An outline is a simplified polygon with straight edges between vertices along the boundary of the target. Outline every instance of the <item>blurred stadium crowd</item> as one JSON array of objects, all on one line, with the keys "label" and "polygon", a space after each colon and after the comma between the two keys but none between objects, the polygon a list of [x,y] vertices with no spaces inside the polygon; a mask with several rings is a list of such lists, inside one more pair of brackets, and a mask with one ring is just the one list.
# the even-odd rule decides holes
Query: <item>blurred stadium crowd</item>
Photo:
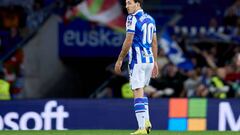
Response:
[{"label": "blurred stadium crowd", "polygon": [[[199,97],[222,98],[231,98],[240,96],[240,65],[239,26],[239,19],[240,1],[238,0],[230,2],[231,1],[212,1],[200,0],[172,1],[162,0],[160,4],[154,3],[147,9],[153,14],[160,29],[162,30],[159,39],[159,51],[158,60],[160,75],[157,79],[152,79],[150,86],[145,88],[145,91],[148,96],[153,98],[166,97]],[[127,76],[124,77],[120,76],[112,78],[104,90],[96,96],[98,97],[129,97],[129,91],[126,90]],[[162,42],[163,36],[166,32],[174,44],[174,48],[166,47],[165,42]],[[168,20],[169,15],[171,15],[173,19]],[[158,5],[164,6],[169,9],[162,8]],[[164,23],[158,20],[166,20]],[[181,63],[181,59],[186,62]],[[157,4],[159,7],[154,8]],[[171,55],[171,53],[175,53],[175,55]]]},{"label": "blurred stadium crowd", "polygon": [[54,1],[52,0],[20,0],[22,1],[16,0],[1,0],[0,5],[0,20],[1,18],[0,25],[0,71],[3,76],[4,77],[0,78],[6,80],[10,85],[10,91],[12,98],[16,98],[21,93],[24,86],[24,77],[23,58],[24,56],[22,48],[23,46],[22,42],[28,38],[31,33],[37,30],[44,21],[44,18],[46,18],[48,13],[46,10]]},{"label": "blurred stadium crowd", "polygon": [[[153,87],[147,88],[148,94],[153,97],[169,96],[178,97],[213,97],[218,98],[239,97],[240,91],[240,63],[239,28],[239,17],[238,12],[240,8],[240,1],[237,0],[228,6],[223,6],[224,1],[216,1],[216,3],[212,3],[209,1],[199,0],[192,3],[187,7],[183,11],[181,15],[183,16],[182,23],[180,20],[179,24],[170,23],[170,30],[168,30],[171,36],[177,43],[186,57],[185,58],[190,60],[193,65],[193,69],[187,69],[180,65],[175,64],[174,60],[167,58],[165,54],[167,52],[163,46],[163,42],[160,42],[160,47],[158,63],[162,74],[158,79],[154,79],[150,85]],[[201,18],[200,14],[204,16],[200,21],[207,21],[201,25],[197,22],[193,20]],[[181,27],[183,26],[187,26],[189,28]]]},{"label": "blurred stadium crowd", "polygon": [[[145,1],[145,8],[148,13],[153,15],[157,22],[159,33],[159,54],[157,59],[160,69],[160,76],[152,81],[149,87],[146,87],[146,94],[150,97],[154,98],[165,97],[204,97],[225,98],[240,97],[240,5],[240,0],[210,0],[185,0],[181,1],[175,0],[162,0],[158,1]],[[24,78],[23,55],[21,43],[28,38],[31,33],[38,29],[41,25],[52,12],[56,13],[64,19],[64,15],[66,11],[74,6],[83,0],[1,0],[0,5],[0,17],[2,21],[0,23],[0,63],[1,74],[4,75],[3,79],[10,83],[10,91],[13,98],[17,97],[24,87]],[[122,76],[118,76],[113,73],[113,77],[106,81],[101,90],[96,92],[96,97],[101,98],[115,98],[126,97],[124,93],[128,79],[126,73]],[[179,65],[178,60],[178,55],[171,56],[167,48],[165,48],[161,40],[163,32],[167,32],[172,42],[176,43],[177,47],[175,51],[181,55],[185,60],[189,60],[192,68],[186,68],[186,65]],[[123,13],[127,14],[124,7],[124,1],[120,1],[122,5]],[[52,11],[49,10],[53,4],[57,7]],[[111,66],[106,68],[111,70]]]}]

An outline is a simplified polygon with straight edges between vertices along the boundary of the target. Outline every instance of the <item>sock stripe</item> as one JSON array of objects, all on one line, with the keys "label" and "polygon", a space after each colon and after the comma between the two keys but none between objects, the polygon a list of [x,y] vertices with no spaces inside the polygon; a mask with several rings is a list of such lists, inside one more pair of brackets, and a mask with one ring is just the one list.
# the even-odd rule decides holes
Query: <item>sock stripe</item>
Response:
[{"label": "sock stripe", "polygon": [[145,108],[144,104],[138,104],[140,105],[135,105],[134,107],[135,111],[144,110],[145,110]]},{"label": "sock stripe", "polygon": [[146,110],[143,100],[143,98],[137,98],[133,101],[136,102],[134,104],[134,108],[135,112],[144,111]]},{"label": "sock stripe", "polygon": [[135,113],[142,113],[146,111],[144,111],[135,111]]},{"label": "sock stripe", "polygon": [[140,129],[144,129],[145,127],[145,118],[146,110],[144,102],[144,98],[135,98],[134,101],[134,107],[135,113],[137,120],[139,128]]},{"label": "sock stripe", "polygon": [[134,106],[142,105],[146,105],[143,103],[135,103]]},{"label": "sock stripe", "polygon": [[144,99],[142,98],[135,98],[134,100],[134,104],[139,103],[144,103]]}]

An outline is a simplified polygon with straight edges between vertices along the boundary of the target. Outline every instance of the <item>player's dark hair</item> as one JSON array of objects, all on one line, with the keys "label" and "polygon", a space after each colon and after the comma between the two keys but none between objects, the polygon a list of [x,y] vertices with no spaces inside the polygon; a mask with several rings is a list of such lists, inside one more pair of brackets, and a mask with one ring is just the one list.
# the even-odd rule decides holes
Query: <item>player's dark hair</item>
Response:
[{"label": "player's dark hair", "polygon": [[135,4],[136,3],[138,2],[142,8],[143,0],[134,0]]}]

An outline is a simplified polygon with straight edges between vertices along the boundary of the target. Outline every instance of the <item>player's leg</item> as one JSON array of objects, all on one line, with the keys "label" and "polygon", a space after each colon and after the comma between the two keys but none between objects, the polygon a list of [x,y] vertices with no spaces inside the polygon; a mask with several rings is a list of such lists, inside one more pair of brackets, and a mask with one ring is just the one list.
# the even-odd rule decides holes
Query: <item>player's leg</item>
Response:
[{"label": "player's leg", "polygon": [[146,114],[145,110],[146,111],[144,103],[143,92],[144,94],[143,88],[138,88],[134,90],[134,105],[135,113],[137,120],[139,128],[138,130],[133,133],[130,134],[134,135],[143,134],[147,134],[147,132],[145,128],[145,112]]},{"label": "player's leg", "polygon": [[[145,109],[146,107],[145,116],[145,127],[147,131],[148,135],[150,132],[152,127],[149,116],[149,106],[148,99],[145,95],[144,99]],[[153,63],[150,63],[146,65],[145,74],[145,86],[148,86],[150,81],[151,76],[154,65]]]},{"label": "player's leg", "polygon": [[145,113],[146,111],[145,115],[145,119],[146,121],[149,120],[149,110],[148,101],[148,97],[146,96],[144,96],[143,100],[144,98],[144,105],[146,110]]},{"label": "player's leg", "polygon": [[133,89],[134,97],[134,107],[135,113],[137,120],[139,129],[135,132],[130,134],[147,134],[147,132],[145,128],[145,115],[146,111],[144,103],[144,93],[143,89],[144,85],[144,77],[145,75],[142,68],[142,65],[140,65],[136,64],[131,72],[133,74],[130,74],[130,80],[131,88]]},{"label": "player's leg", "polygon": [[134,90],[134,107],[136,116],[138,123],[139,129],[145,129],[145,113],[146,111],[144,103],[143,94],[143,89],[141,88],[137,88],[139,89]]},{"label": "player's leg", "polygon": [[148,135],[150,132],[152,127],[149,117],[149,108],[148,103],[148,99],[145,95],[144,99],[144,103],[146,111],[145,112],[145,127],[147,131]]}]

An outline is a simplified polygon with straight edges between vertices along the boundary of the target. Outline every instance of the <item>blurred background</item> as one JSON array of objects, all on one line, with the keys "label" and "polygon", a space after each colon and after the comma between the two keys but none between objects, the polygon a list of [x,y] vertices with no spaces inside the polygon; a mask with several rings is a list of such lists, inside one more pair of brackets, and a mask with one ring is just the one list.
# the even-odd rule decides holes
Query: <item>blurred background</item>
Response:
[{"label": "blurred background", "polygon": [[[128,84],[127,64],[123,67],[124,73],[120,76],[113,73],[113,67],[121,48],[122,43],[125,37],[125,21],[127,14],[125,7],[125,1],[111,0],[23,0],[1,0],[0,3],[0,68],[2,79],[6,81],[9,85],[9,89],[10,99],[66,98],[126,98],[131,97],[131,91]],[[157,1],[149,0],[144,2],[144,10],[155,18],[157,27],[159,47],[158,60],[160,75],[157,79],[152,79],[150,86],[146,88],[146,93],[150,98],[171,97],[203,97],[226,98],[238,98],[240,95],[240,67],[239,56],[240,49],[239,45],[240,41],[239,33],[240,23],[240,0],[185,0],[181,1],[175,0],[161,0]]]},{"label": "blurred background", "polygon": [[[125,37],[125,22],[127,14],[125,7],[125,0],[0,0],[0,100],[5,100],[0,102],[1,111],[0,116],[0,129],[29,130],[51,129],[40,121],[46,119],[44,114],[40,115],[42,109],[46,113],[52,113],[47,110],[56,111],[62,114],[61,121],[69,129],[127,129],[136,127],[133,110],[130,110],[133,96],[128,81],[127,58],[124,62],[121,75],[117,75],[113,72],[113,68]],[[150,85],[145,88],[145,93],[150,99],[150,113],[156,129],[181,131],[192,130],[231,130],[240,131],[239,117],[240,111],[239,105],[240,89],[240,0],[145,0],[143,6],[144,11],[155,18],[157,28],[158,46],[159,46],[157,63],[158,62],[160,75],[151,81]],[[10,118],[11,123],[6,122],[5,117],[10,117],[10,112],[15,115]],[[52,128],[62,130],[66,128],[58,126]],[[56,122],[45,120],[54,126]],[[37,112],[33,117],[32,111]],[[121,114],[131,114],[131,115],[124,116]],[[13,124],[19,122],[20,126]],[[23,123],[21,117],[25,118]]]}]

